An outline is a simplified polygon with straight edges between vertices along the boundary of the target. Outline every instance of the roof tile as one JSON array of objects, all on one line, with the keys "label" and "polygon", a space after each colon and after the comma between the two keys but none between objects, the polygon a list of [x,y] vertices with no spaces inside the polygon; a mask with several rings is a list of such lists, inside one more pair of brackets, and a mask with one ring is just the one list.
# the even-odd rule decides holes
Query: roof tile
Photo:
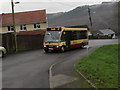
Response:
[{"label": "roof tile", "polygon": [[[16,25],[21,24],[29,23],[38,22],[45,22],[46,20],[46,10],[36,10],[38,11],[33,11],[23,12],[15,13],[15,24],[18,24]],[[7,13],[9,14],[2,14],[2,25],[12,25],[12,13]]]}]

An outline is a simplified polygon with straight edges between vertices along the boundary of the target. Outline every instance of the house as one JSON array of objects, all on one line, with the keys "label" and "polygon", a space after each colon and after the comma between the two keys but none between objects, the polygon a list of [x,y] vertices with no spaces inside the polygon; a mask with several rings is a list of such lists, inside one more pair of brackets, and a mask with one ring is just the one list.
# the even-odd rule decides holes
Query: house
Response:
[{"label": "house", "polygon": [[110,36],[111,38],[115,38],[115,32],[113,30],[109,29],[105,29],[103,30],[98,30],[105,36]]},{"label": "house", "polygon": [[[15,39],[13,35],[14,35],[12,18],[12,13],[0,14],[0,26],[1,24],[0,30],[0,34],[2,38],[2,46],[4,46],[6,48],[7,52],[11,53],[15,51],[15,50],[19,51],[28,50],[39,49],[43,47],[43,40],[46,29],[48,26],[46,16],[46,10],[36,10],[36,11],[20,12],[13,14],[15,15],[15,19],[16,41]],[[16,46],[18,47],[15,47]]]},{"label": "house", "polygon": [[94,36],[102,37],[106,37],[114,39],[115,37],[116,39],[115,32],[113,30],[109,29],[102,29],[100,30],[99,30],[95,32],[94,31]]},{"label": "house", "polygon": [[[15,15],[15,23],[16,33],[20,34],[18,33],[30,32],[28,33],[33,32],[38,32],[44,30],[46,30],[47,26],[48,28],[46,17],[46,10],[36,10],[38,11],[35,11],[21,12],[13,14]],[[0,15],[1,16],[0,21],[1,25],[2,23],[2,28],[0,33],[9,33],[13,32],[13,28],[12,17],[12,13],[8,13]]]}]

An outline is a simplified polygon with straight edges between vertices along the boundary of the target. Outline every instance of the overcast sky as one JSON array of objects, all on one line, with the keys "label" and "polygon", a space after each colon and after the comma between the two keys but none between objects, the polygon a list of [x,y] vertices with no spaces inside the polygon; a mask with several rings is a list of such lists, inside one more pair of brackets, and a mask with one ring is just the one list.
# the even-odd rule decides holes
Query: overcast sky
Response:
[{"label": "overcast sky", "polygon": [[[14,2],[20,2],[20,3],[15,5],[15,12],[31,11],[35,10],[39,10],[46,9],[46,12],[49,13],[65,12],[66,12],[75,8],[79,6],[88,5],[99,4],[104,1],[116,1],[114,0],[14,0]],[[1,10],[0,8],[0,13],[11,13],[11,0],[1,0],[0,2]]]}]

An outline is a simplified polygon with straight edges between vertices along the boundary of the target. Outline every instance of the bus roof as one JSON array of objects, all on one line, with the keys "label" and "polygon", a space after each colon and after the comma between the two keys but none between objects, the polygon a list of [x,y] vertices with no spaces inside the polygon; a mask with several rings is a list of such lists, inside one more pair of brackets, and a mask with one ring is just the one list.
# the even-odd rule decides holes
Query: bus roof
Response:
[{"label": "bus roof", "polygon": [[88,28],[88,26],[86,25],[76,25],[72,26],[64,26],[67,28]]},{"label": "bus roof", "polygon": [[75,30],[88,30],[88,28],[70,28],[62,27],[62,29],[66,31]]}]

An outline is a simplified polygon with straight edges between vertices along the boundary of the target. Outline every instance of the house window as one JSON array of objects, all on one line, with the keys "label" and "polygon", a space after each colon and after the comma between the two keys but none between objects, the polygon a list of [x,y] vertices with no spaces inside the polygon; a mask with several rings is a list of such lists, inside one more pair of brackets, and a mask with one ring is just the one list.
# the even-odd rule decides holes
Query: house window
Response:
[{"label": "house window", "polygon": [[40,24],[34,24],[34,29],[37,30],[35,29],[40,29]]},{"label": "house window", "polygon": [[14,31],[13,26],[8,26],[8,32],[13,32]]},{"label": "house window", "polygon": [[20,31],[26,31],[26,25],[20,25]]}]

